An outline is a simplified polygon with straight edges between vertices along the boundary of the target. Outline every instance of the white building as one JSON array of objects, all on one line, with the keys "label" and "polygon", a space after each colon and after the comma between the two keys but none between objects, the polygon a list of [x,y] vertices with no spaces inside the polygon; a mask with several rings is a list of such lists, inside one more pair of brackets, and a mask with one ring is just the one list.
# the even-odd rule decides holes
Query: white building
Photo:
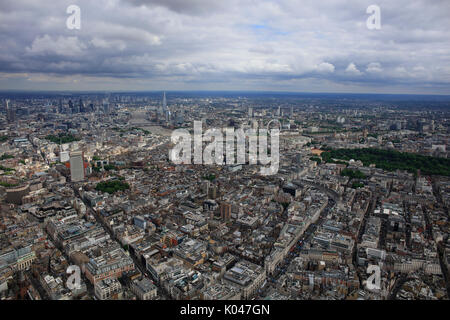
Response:
[{"label": "white building", "polygon": [[76,182],[83,181],[85,177],[83,153],[80,151],[70,152],[70,168],[71,180],[72,182]]},{"label": "white building", "polygon": [[122,287],[120,283],[117,279],[111,278],[113,279],[108,279],[102,280],[96,283],[95,286],[95,295],[98,299],[102,300],[106,300],[118,298],[122,291]]}]

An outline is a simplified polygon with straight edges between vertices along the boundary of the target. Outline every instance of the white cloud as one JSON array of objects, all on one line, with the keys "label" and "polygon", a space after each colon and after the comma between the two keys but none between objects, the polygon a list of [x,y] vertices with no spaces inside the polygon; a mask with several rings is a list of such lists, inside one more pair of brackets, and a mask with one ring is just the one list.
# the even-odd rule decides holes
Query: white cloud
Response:
[{"label": "white cloud", "polygon": [[323,62],[316,66],[318,67],[316,68],[318,72],[327,73],[333,73],[335,70],[335,66],[333,64],[325,62]]},{"label": "white cloud", "polygon": [[41,37],[39,36],[33,40],[31,47],[26,48],[27,53],[31,55],[49,55],[53,54],[57,55],[70,57],[77,56],[83,54],[86,47],[76,36],[66,37],[59,36],[55,40],[47,34]]},{"label": "white cloud", "polygon": [[380,63],[374,62],[367,64],[366,72],[373,73],[378,73],[383,71],[383,70]]},{"label": "white cloud", "polygon": [[345,71],[346,73],[354,75],[361,75],[361,73],[353,62],[351,62],[347,67]]},{"label": "white cloud", "polygon": [[116,40],[108,41],[104,39],[94,37],[90,42],[94,47],[106,49],[117,49],[121,51],[125,50],[126,46],[125,42],[121,40]]}]

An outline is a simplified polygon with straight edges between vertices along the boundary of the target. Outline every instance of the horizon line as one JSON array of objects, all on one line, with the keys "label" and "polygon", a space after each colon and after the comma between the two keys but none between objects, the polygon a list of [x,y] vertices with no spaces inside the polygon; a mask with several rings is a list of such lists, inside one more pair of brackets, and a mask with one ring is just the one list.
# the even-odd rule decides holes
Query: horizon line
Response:
[{"label": "horizon line", "polygon": [[287,91],[265,90],[210,90],[206,89],[202,90],[134,90],[115,90],[111,91],[105,90],[54,90],[29,89],[0,89],[0,93],[2,94],[10,92],[31,93],[101,93],[105,94],[118,93],[144,93],[175,92],[173,93],[182,92],[187,92],[191,93],[200,92],[209,93],[207,92],[228,93],[259,93],[282,94],[316,94],[339,95],[377,95],[406,96],[429,96],[450,97],[450,94],[432,93],[387,93],[351,92],[330,92],[322,91],[318,92],[314,91]]}]

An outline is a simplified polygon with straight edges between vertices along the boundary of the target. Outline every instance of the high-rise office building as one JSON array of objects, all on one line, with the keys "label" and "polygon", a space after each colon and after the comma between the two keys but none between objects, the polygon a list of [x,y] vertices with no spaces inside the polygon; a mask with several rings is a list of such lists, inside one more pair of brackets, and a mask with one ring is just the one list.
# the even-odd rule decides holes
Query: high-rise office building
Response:
[{"label": "high-rise office building", "polygon": [[5,103],[5,108],[7,120],[8,123],[12,123],[15,122],[16,118],[16,111],[14,107],[9,106],[9,100],[6,100]]},{"label": "high-rise office building", "polygon": [[68,103],[70,111],[73,115],[74,114],[78,113],[78,108],[70,99]]},{"label": "high-rise office building", "polygon": [[165,95],[165,91],[163,97],[163,101],[162,103],[158,109],[158,117],[163,117],[164,115],[164,110],[166,102]]},{"label": "high-rise office building", "polygon": [[211,199],[216,199],[217,197],[217,186],[213,185],[210,185],[208,191],[208,197]]},{"label": "high-rise office building", "polygon": [[253,117],[253,108],[251,107],[249,107],[248,112],[248,117],[251,118]]},{"label": "high-rise office building", "polygon": [[163,98],[162,107],[164,115],[166,122],[170,122],[171,120],[171,112],[168,107],[167,104],[166,95],[164,91],[163,96]]},{"label": "high-rise office building", "polygon": [[231,217],[231,204],[224,202],[223,201],[220,205],[220,209],[221,219],[227,221],[225,220],[229,220]]},{"label": "high-rise office building", "polygon": [[209,193],[210,183],[209,181],[204,181],[202,185],[202,192],[206,194],[208,197]]},{"label": "high-rise office building", "polygon": [[71,180],[72,182],[76,182],[83,181],[85,177],[84,166],[84,161],[83,152],[81,151],[75,151],[70,153],[70,168]]},{"label": "high-rise office building", "polygon": [[110,110],[110,108],[109,101],[106,99],[104,99],[103,102],[103,111],[105,114],[109,114]]},{"label": "high-rise office building", "polygon": [[80,97],[79,104],[79,112],[82,113],[86,112],[85,106],[81,98]]},{"label": "high-rise office building", "polygon": [[63,104],[61,99],[59,99],[58,109],[58,113],[61,113],[59,114],[63,113],[64,107],[63,109]]},{"label": "high-rise office building", "polygon": [[162,104],[163,110],[166,110],[167,104],[165,91],[163,94],[163,99]]}]

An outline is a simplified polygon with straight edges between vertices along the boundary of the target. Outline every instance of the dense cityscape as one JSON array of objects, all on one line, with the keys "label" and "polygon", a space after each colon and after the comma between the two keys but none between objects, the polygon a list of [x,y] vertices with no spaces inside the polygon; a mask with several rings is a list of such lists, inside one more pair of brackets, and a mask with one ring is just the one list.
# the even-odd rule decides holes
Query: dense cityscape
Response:
[{"label": "dense cityscape", "polygon": [[0,0],[0,305],[3,317],[109,317],[180,319],[282,319],[284,314],[290,317],[380,317],[405,318],[445,307],[450,299],[450,0],[95,0]]},{"label": "dense cityscape", "polygon": [[[450,203],[450,164],[448,146],[450,127],[449,100],[447,96],[420,96],[341,94],[306,94],[239,92],[198,92],[157,91],[125,93],[74,92],[5,92],[1,94],[0,137],[0,296],[3,300],[374,300],[449,300],[450,228],[448,210]],[[230,128],[247,130],[260,128],[279,129],[279,169],[274,175],[260,175],[261,164],[250,163],[247,149],[245,163],[199,164],[174,164],[169,157],[174,144],[171,133],[178,128],[192,132],[194,121],[200,121],[204,131],[210,128]],[[73,280],[73,270],[79,271],[80,279]]]}]

